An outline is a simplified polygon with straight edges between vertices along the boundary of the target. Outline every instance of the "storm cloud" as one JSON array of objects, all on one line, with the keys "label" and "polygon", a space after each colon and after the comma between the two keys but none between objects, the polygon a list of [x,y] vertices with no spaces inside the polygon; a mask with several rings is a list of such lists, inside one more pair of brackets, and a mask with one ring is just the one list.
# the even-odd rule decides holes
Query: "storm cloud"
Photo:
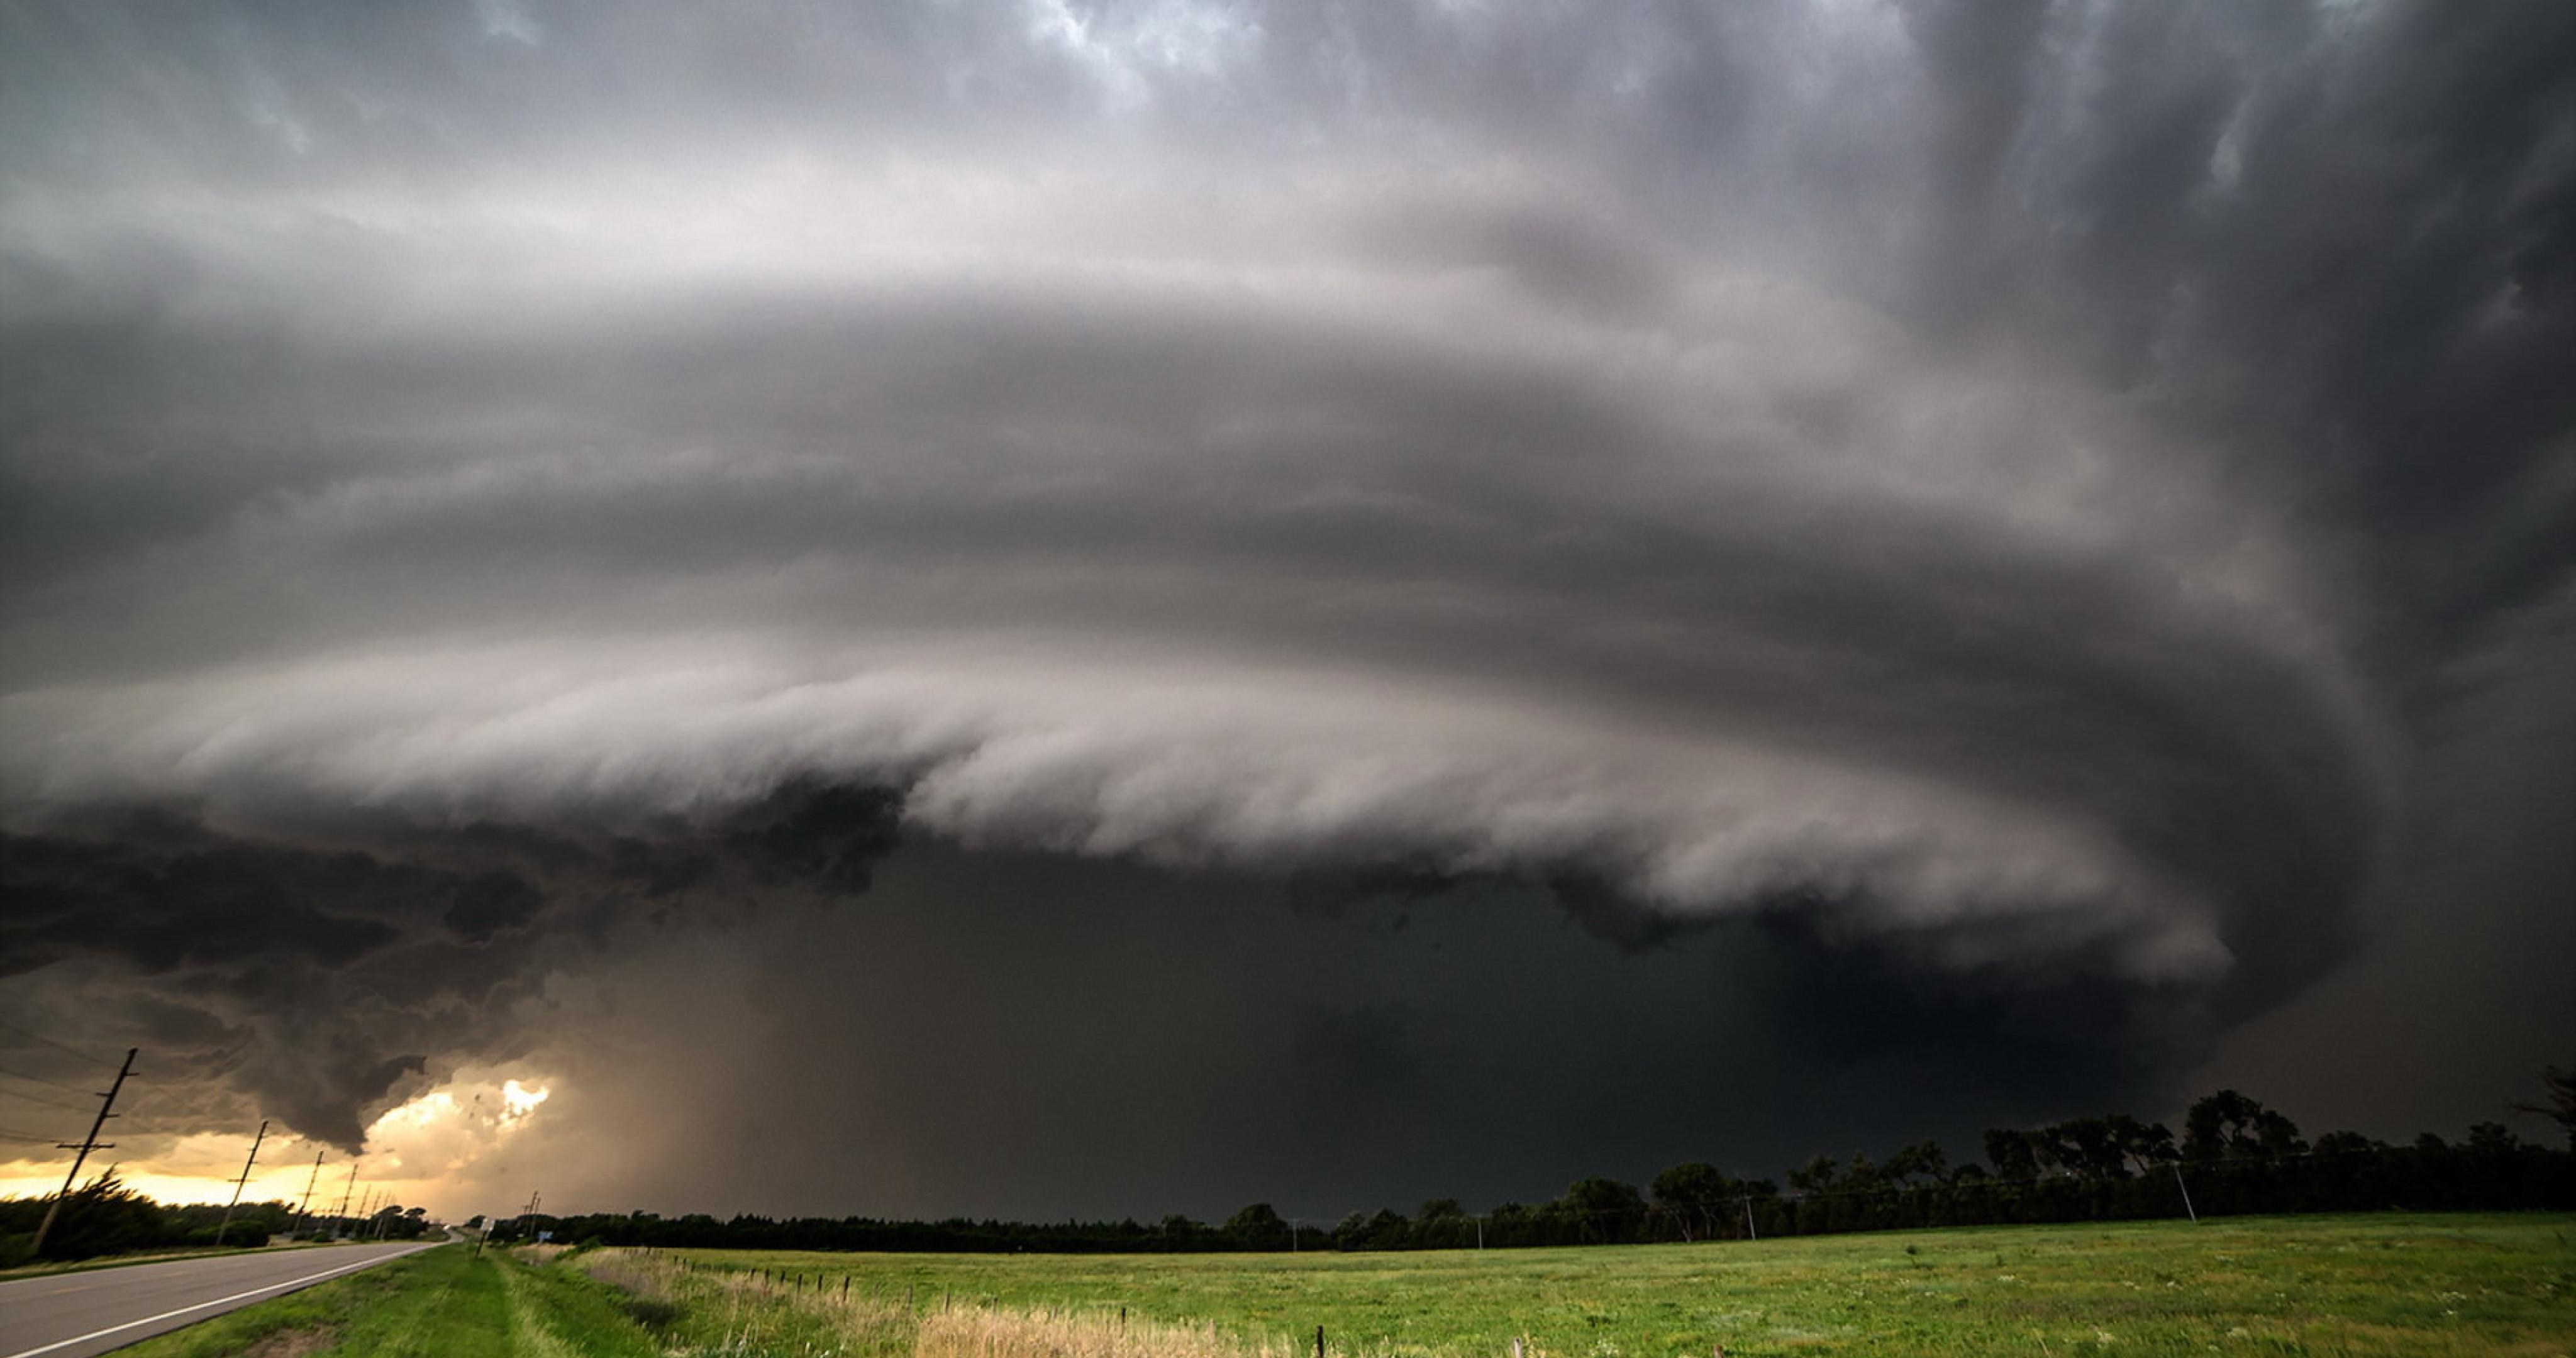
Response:
[{"label": "storm cloud", "polygon": [[[2566,672],[2576,573],[2576,17],[2535,5],[1401,6],[1304,3],[691,8],[482,2],[313,15],[257,5],[17,7],[0,38],[0,790],[13,1022],[64,1024],[78,990],[205,1015],[203,1097],[354,1146],[372,1114],[457,1069],[545,1054],[604,1106],[651,1084],[603,1072],[616,991],[704,962],[761,997],[706,1029],[750,1052],[782,1027],[845,1053],[849,1094],[807,1159],[910,1147],[917,1174],[853,1180],[825,1207],[1137,1212],[1285,1183],[1315,1202],[1523,1184],[1670,1153],[1741,1112],[1720,1087],[1815,1095],[1748,1155],[2170,1095],[2235,1032],[2299,1004],[2405,920],[2444,913],[2504,933],[2554,926],[2576,884],[2566,857],[2458,844],[2448,807],[2559,793],[2481,750],[2502,721],[2565,750],[2569,722],[2526,676]],[[1074,1097],[1050,1072],[1160,1111],[1171,1169],[1074,1196],[1137,1130],[1022,1140]],[[1531,1121],[1456,1184],[1423,1182],[1441,1138],[1508,1086]],[[1515,968],[1562,983],[1580,1040],[1532,1046],[1486,997]],[[1452,985],[1405,924],[1419,915],[1484,970]],[[1859,1070],[1910,1092],[1893,1112],[1814,1090]],[[2576,1013],[2498,1015],[2516,1060]],[[1598,1124],[1645,1089],[1679,1090],[1625,1133]],[[668,1154],[734,1129],[675,1110]],[[659,1192],[649,1156],[590,1192]],[[1209,1122],[1274,1075],[1283,1105]],[[1044,949],[1004,927],[1053,895]],[[1087,1047],[1030,1016],[1093,1013]],[[935,1053],[971,1054],[990,1080],[962,1087]],[[781,1210],[785,1187],[698,1181]]]}]

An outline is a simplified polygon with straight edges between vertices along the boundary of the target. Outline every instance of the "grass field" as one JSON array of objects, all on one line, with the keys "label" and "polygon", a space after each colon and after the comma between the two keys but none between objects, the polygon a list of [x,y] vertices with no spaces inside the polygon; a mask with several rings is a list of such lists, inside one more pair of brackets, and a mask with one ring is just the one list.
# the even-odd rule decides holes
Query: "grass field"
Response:
[{"label": "grass field", "polygon": [[123,1351],[127,1358],[389,1358],[393,1355],[714,1358],[715,1354],[861,1358],[1307,1358],[1321,1324],[1329,1358],[1510,1358],[1517,1339],[1524,1358],[1704,1358],[1791,1354],[2576,1355],[2576,1217],[2390,1215],[1894,1233],[1699,1245],[1357,1255],[1059,1256],[590,1251],[486,1253],[451,1245],[280,1299]]},{"label": "grass field", "polygon": [[596,1354],[619,1358],[656,1358],[664,1352],[628,1315],[616,1291],[572,1271],[532,1267],[492,1254],[478,1260],[468,1245],[447,1245],[259,1304],[117,1351],[118,1358],[283,1358],[325,1354],[348,1358],[545,1358]]},{"label": "grass field", "polygon": [[2388,1215],[1952,1230],[1693,1245],[1375,1255],[1030,1256],[687,1252],[702,1265],[851,1279],[855,1294],[936,1311],[941,1304],[1117,1309],[1167,1321],[1207,1321],[1244,1339],[1311,1352],[1314,1327],[1325,1327],[1328,1353],[1500,1358],[1519,1337],[1535,1358],[1709,1358],[1720,1343],[1728,1354],[2142,1353],[2560,1355],[2576,1350],[2576,1217],[2519,1215],[2409,1216]]}]

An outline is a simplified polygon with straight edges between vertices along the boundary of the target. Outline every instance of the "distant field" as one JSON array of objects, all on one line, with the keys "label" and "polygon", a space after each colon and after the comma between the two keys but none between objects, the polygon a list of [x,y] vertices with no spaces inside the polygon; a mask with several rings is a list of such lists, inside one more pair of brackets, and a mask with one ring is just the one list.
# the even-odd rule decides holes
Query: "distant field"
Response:
[{"label": "distant field", "polygon": [[123,1351],[139,1358],[567,1358],[787,1358],[1308,1358],[1320,1323],[1332,1358],[1507,1358],[1517,1338],[1527,1358],[1706,1358],[1763,1355],[2486,1355],[2576,1354],[2576,1216],[2375,1216],[2235,1220],[2198,1227],[2161,1223],[2085,1228],[1988,1228],[1705,1245],[1363,1255],[1085,1256],[663,1252],[445,1247],[257,1305]]},{"label": "distant field", "polygon": [[676,1252],[701,1267],[785,1271],[836,1292],[847,1277],[853,1300],[934,1312],[945,1304],[1132,1312],[1141,1320],[1206,1321],[1261,1348],[1311,1351],[1315,1326],[1325,1327],[1329,1358],[1363,1353],[1498,1358],[1520,1337],[1536,1358],[1710,1358],[1719,1343],[1728,1355],[2064,1353],[2576,1355],[2576,1217],[2561,1215],[2375,1215],[1886,1233],[1710,1244],[1441,1253],[1133,1256],[839,1254],[720,1251]]}]

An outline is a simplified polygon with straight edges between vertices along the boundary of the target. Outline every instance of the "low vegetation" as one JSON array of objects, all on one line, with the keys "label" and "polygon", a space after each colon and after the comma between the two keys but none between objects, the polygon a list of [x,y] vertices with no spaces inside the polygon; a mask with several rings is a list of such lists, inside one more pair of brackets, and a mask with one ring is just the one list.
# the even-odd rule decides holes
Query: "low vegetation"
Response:
[{"label": "low vegetation", "polygon": [[[2567,1355],[2576,1347],[2576,1217],[2387,1215],[2070,1227],[1993,1228],[1736,1243],[1392,1255],[1013,1256],[688,1252],[665,1264],[761,1279],[787,1299],[852,1297],[852,1303],[931,1315],[990,1312],[1106,1323],[1212,1326],[1250,1351],[1308,1354],[1321,1325],[1329,1358],[1364,1355],[1476,1358],[1528,1358],[1711,1358],[1715,1354],[2048,1354]],[[1071,1340],[978,1352],[974,1358],[1041,1358],[1090,1352]]]},{"label": "low vegetation", "polygon": [[37,1263],[186,1250],[222,1248],[256,1248],[301,1229],[308,1233],[335,1231],[374,1239],[409,1240],[428,1232],[424,1208],[390,1204],[365,1217],[306,1216],[284,1201],[243,1203],[228,1210],[224,1204],[161,1204],[129,1187],[111,1171],[97,1176],[62,1199],[40,1261],[33,1250],[36,1231],[53,1199],[0,1197],[0,1270]]},{"label": "low vegetation", "polygon": [[417,1358],[569,1358],[573,1355],[604,1355],[608,1358],[657,1358],[665,1352],[624,1311],[621,1293],[574,1271],[532,1267],[494,1253],[477,1258],[469,1244],[440,1247],[259,1304],[118,1351],[119,1358]]},{"label": "low vegetation", "polygon": [[1398,1254],[1123,1256],[827,1254],[586,1249],[436,1250],[237,1313],[128,1351],[143,1358],[330,1358],[403,1354],[855,1358],[1307,1358],[1323,1331],[1324,1358],[1721,1358],[1761,1355],[2180,1354],[2565,1358],[2576,1343],[2576,1217],[2389,1215],[2072,1227],[1991,1228],[1734,1243]]}]

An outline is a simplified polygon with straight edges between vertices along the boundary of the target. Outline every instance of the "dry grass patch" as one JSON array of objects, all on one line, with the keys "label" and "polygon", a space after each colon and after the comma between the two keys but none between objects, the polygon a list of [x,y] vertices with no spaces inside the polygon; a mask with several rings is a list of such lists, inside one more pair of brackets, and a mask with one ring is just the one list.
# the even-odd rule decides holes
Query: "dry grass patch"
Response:
[{"label": "dry grass patch", "polygon": [[1028,1311],[975,1307],[929,1315],[920,1319],[913,1358],[1296,1358],[1288,1345],[1250,1341],[1222,1332],[1213,1324],[1186,1325],[1144,1321],[1106,1312]]},{"label": "dry grass patch", "polygon": [[[2456,1358],[2492,1354],[2576,1358],[2576,1219],[2562,1215],[2369,1216],[1969,1229],[1709,1244],[1373,1255],[964,1255],[687,1251],[678,1254],[697,1277],[726,1273],[786,1279],[786,1295],[815,1296],[808,1278],[901,1303],[918,1296],[926,1325],[944,1308],[1112,1327],[1120,1310],[1194,1332],[1203,1320],[1240,1339],[1232,1352],[1304,1358],[1323,1325],[1330,1358],[1508,1358],[1517,1339],[1526,1358],[1711,1358],[1721,1343],[1730,1358],[1821,1352],[1906,1358],[1968,1358],[1972,1355],[2306,1355],[2310,1358]],[[1006,1357],[1000,1331],[991,1336],[994,1358],[1145,1354],[1111,1344],[1112,1333],[1038,1335]],[[853,1358],[970,1358],[915,1349],[904,1326]]]},{"label": "dry grass patch", "polygon": [[337,1342],[338,1330],[330,1328],[311,1328],[272,1333],[240,1351],[237,1358],[306,1358],[327,1348]]}]

